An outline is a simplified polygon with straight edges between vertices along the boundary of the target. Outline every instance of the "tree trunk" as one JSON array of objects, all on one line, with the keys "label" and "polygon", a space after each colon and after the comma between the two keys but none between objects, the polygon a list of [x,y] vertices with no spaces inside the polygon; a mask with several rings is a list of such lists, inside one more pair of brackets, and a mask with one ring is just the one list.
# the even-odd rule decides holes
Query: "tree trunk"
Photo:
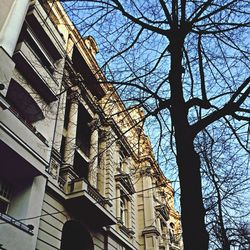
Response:
[{"label": "tree trunk", "polygon": [[181,216],[183,232],[184,250],[208,250],[208,234],[206,230],[204,221],[205,211],[203,203],[201,186],[200,165],[200,160],[199,155],[195,152],[193,143],[194,139],[193,132],[188,122],[188,110],[186,107],[183,95],[182,76],[183,71],[182,66],[182,51],[184,40],[184,35],[178,30],[172,32],[173,37],[169,37],[170,42],[169,46],[169,50],[171,54],[171,69],[169,73],[169,79],[171,91],[171,116],[174,128],[177,153],[177,162],[179,174],[181,193]]},{"label": "tree trunk", "polygon": [[[200,162],[199,155],[195,151],[193,145],[193,141],[189,139],[187,135],[189,133],[188,129],[182,129],[182,131],[176,131],[176,135],[177,153],[177,162],[179,173],[180,184],[181,190],[181,208],[184,246],[185,250],[208,250],[208,235],[205,228],[204,218],[205,214],[205,210],[203,204],[201,186],[200,166]],[[183,138],[180,140],[181,136]]]}]

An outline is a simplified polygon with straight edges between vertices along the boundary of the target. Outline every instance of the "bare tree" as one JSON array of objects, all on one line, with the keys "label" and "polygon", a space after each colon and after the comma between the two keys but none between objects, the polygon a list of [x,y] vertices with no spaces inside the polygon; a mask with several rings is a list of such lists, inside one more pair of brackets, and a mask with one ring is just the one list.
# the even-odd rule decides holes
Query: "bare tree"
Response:
[{"label": "bare tree", "polygon": [[[249,244],[247,229],[247,219],[250,212],[247,208],[249,207],[249,200],[246,195],[250,189],[247,165],[250,158],[245,155],[245,151],[237,147],[234,142],[223,136],[217,136],[208,132],[206,129],[196,141],[196,147],[202,159],[203,191],[203,197],[205,202],[206,212],[206,221],[207,227],[210,237],[210,249],[218,249],[229,250],[233,247],[238,247],[235,249],[249,249],[250,245]],[[244,234],[241,233],[243,227],[246,229]]]},{"label": "bare tree", "polygon": [[181,197],[180,195],[184,246],[186,250],[199,250],[208,249],[209,236],[206,229],[205,218],[206,211],[204,207],[201,178],[201,158],[195,149],[194,142],[206,128],[212,128],[229,140],[236,141],[243,149],[247,151],[248,141],[247,130],[249,126],[249,95],[250,91],[249,62],[249,33],[247,29],[250,23],[249,14],[249,1],[225,0],[207,0],[201,1],[173,0],[169,1],[161,0],[148,1],[98,0],[84,0],[80,1],[64,1],[66,10],[83,36],[89,33],[96,38],[102,52],[98,59],[109,82],[113,83],[124,102],[127,106],[137,105],[144,109],[154,132],[155,137],[154,141],[159,143],[155,151],[160,158],[171,152],[175,155],[180,183]]}]

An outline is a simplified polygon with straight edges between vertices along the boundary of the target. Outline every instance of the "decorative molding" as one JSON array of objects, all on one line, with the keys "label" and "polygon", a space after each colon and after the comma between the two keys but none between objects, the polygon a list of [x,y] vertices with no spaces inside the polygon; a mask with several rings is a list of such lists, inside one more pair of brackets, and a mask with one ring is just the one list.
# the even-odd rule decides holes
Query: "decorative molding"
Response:
[{"label": "decorative molding", "polygon": [[67,100],[68,99],[72,102],[70,103],[74,103],[78,104],[79,103],[79,99],[81,94],[76,90],[71,90],[69,95],[67,96]]},{"label": "decorative molding", "polygon": [[127,235],[127,236],[132,238],[135,233],[131,228],[127,228],[126,226],[121,223],[121,221],[118,221],[118,225],[121,231]]},{"label": "decorative molding", "polygon": [[100,119],[96,117],[97,118],[95,118],[90,122],[88,124],[89,128],[90,126],[91,133],[96,130],[100,128],[101,124]]},{"label": "decorative molding", "polygon": [[158,237],[160,234],[156,227],[154,226],[148,226],[150,227],[145,227],[143,231],[142,230],[142,235],[153,234],[157,235]]},{"label": "decorative molding", "polygon": [[124,173],[120,173],[120,174],[115,175],[115,180],[121,183],[121,184],[127,191],[130,195],[134,194],[135,192],[134,186],[132,182],[131,177],[130,178],[129,174]]},{"label": "decorative molding", "polygon": [[58,179],[61,165],[62,163],[61,155],[60,154],[56,149],[52,148],[51,157],[50,165],[49,169],[49,173],[52,177],[54,179]]},{"label": "decorative molding", "polygon": [[169,220],[169,213],[166,207],[166,205],[158,205],[155,207],[156,211],[157,211],[161,214],[163,218],[167,221]]}]

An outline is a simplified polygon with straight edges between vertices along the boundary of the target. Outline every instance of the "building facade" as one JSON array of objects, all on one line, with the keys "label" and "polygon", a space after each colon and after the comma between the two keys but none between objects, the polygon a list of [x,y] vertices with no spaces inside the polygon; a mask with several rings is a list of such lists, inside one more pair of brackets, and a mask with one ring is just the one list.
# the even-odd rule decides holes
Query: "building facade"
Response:
[{"label": "building facade", "polygon": [[16,250],[89,249],[148,249],[182,249],[181,236],[180,215],[174,210],[173,189],[155,161],[149,138],[144,133],[141,121],[144,115],[143,111],[136,107],[125,108],[114,87],[107,82],[96,61],[95,56],[99,49],[92,36],[82,38],[58,1],[2,0],[0,4],[0,148],[1,155],[0,180],[0,249]]}]

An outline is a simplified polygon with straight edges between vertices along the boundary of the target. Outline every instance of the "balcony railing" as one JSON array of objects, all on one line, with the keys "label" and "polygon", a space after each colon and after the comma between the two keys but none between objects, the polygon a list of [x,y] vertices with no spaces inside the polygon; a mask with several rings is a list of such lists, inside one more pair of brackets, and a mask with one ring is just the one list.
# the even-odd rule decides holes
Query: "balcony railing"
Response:
[{"label": "balcony railing", "polygon": [[66,183],[65,179],[59,176],[58,178],[58,182],[59,186],[63,191],[64,189],[65,183]]},{"label": "balcony railing", "polygon": [[11,106],[9,109],[11,113],[15,115],[24,125],[38,137],[42,142],[48,146],[48,141],[46,139],[41,133],[37,131],[35,127],[24,119],[15,109]]},{"label": "balcony railing", "polygon": [[77,178],[79,179],[75,179],[68,183],[67,193],[69,194],[72,193],[82,191],[86,191],[88,195],[92,197],[96,202],[96,203],[101,205],[103,206],[107,204],[107,205],[112,206],[111,202],[106,199],[93,187],[88,183],[88,181],[83,178]]},{"label": "balcony railing", "polygon": [[92,187],[93,186],[88,185],[87,190],[88,194],[100,204],[103,206],[107,204],[110,206],[112,205],[109,201],[104,198],[97,190]]}]

